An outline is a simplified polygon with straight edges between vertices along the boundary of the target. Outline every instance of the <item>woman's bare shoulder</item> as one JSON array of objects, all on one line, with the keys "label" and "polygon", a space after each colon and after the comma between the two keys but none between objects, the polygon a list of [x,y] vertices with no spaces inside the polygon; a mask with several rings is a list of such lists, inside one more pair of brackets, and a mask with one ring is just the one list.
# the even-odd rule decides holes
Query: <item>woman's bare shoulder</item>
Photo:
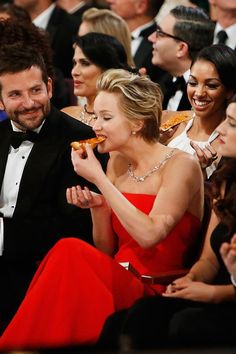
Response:
[{"label": "woman's bare shoulder", "polygon": [[199,162],[198,161],[195,156],[184,151],[175,148],[174,151],[173,155],[171,159],[171,163],[168,164],[168,169],[167,174],[171,175],[173,178],[173,174],[174,172],[177,179],[178,177],[179,176],[185,175],[188,176],[190,175],[195,176],[193,175],[197,173],[202,174]]}]

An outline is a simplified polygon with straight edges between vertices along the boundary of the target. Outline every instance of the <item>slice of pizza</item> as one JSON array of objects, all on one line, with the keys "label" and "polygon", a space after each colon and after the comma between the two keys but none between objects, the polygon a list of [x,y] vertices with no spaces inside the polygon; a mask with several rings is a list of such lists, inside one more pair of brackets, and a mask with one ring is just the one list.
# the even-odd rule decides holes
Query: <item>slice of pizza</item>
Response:
[{"label": "slice of pizza", "polygon": [[71,147],[76,150],[82,149],[86,153],[85,144],[89,143],[93,150],[99,143],[104,142],[106,138],[101,136],[97,136],[99,137],[96,137],[88,139],[78,141],[74,141],[71,143]]},{"label": "slice of pizza", "polygon": [[186,121],[190,119],[190,116],[188,114],[180,113],[170,118],[165,122],[162,124],[161,124],[160,128],[162,131],[166,131],[171,128],[181,123],[182,122]]}]

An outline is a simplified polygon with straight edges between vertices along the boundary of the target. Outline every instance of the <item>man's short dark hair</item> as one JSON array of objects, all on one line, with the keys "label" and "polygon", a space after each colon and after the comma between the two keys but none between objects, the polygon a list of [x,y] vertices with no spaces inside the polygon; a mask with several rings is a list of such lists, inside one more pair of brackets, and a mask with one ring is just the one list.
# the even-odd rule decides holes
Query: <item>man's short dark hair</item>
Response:
[{"label": "man's short dark hair", "polygon": [[32,47],[23,46],[21,43],[16,43],[16,44],[0,46],[0,76],[4,74],[11,74],[18,73],[25,70],[29,69],[33,66],[37,67],[41,70],[42,74],[42,78],[46,85],[48,82],[48,78],[47,71],[42,55]]},{"label": "man's short dark hair", "polygon": [[189,50],[189,55],[191,59],[194,59],[197,53],[203,48],[212,44],[213,40],[215,24],[209,17],[207,13],[201,8],[197,7],[193,7],[177,6],[170,11],[170,13],[176,20],[176,22],[173,29],[173,33],[175,36],[180,38],[188,44]]}]

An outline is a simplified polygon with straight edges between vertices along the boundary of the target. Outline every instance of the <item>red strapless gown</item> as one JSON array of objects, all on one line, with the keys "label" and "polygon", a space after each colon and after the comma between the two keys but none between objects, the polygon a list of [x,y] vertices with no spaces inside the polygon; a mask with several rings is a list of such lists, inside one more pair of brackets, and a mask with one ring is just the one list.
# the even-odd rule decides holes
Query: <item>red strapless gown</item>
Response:
[{"label": "red strapless gown", "polygon": [[[98,338],[106,318],[115,311],[130,307],[139,298],[146,295],[154,295],[156,290],[144,284],[130,272],[124,269],[118,262],[129,261],[142,274],[150,274],[182,267],[188,248],[196,239],[200,225],[199,220],[187,212],[167,238],[160,244],[149,249],[142,249],[123,228],[113,212],[112,219],[114,229],[119,238],[119,250],[115,256],[115,260],[79,239],[73,238],[62,239],[52,248],[41,263],[32,281],[24,300],[13,319],[0,339],[0,349],[30,348],[90,344],[95,343]],[[148,214],[152,208],[156,196],[123,193],[126,198],[139,209]]]}]

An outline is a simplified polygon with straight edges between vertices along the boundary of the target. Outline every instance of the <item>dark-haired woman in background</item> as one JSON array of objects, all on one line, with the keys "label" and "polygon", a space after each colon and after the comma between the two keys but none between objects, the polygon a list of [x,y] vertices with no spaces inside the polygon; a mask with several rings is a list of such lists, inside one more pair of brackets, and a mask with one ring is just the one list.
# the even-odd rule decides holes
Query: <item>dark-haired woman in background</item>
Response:
[{"label": "dark-haired woman in background", "polygon": [[[236,231],[236,96],[234,96],[227,109],[226,118],[217,129],[219,136],[219,153],[225,158],[222,164],[212,177],[214,185],[213,192],[214,199],[213,210],[201,257],[190,270],[186,276],[178,279],[168,286],[162,297],[146,297],[137,302],[127,311],[121,312],[109,318],[104,327],[100,342],[102,346],[109,345],[113,337],[113,347],[117,346],[120,335],[126,338],[125,344],[130,343],[132,348],[145,348],[176,345],[186,346],[213,345],[226,345],[235,344],[235,329],[233,325],[236,315],[235,287],[232,283],[230,276],[221,258],[221,253],[230,272],[235,276],[236,254],[227,243],[221,246],[222,242],[230,242]],[[231,243],[236,242],[235,235]]]},{"label": "dark-haired woman in background", "polygon": [[197,152],[201,166],[205,170],[208,178],[213,173],[219,161],[220,157],[216,159],[217,155],[218,145],[216,127],[225,119],[227,103],[232,96],[236,91],[236,56],[234,51],[230,48],[224,45],[212,45],[201,50],[197,55],[192,64],[187,87],[188,98],[191,104],[193,111],[192,119],[179,124],[178,128],[172,136],[166,143],[168,146],[178,148],[192,154]]},{"label": "dark-haired woman in background", "polygon": [[66,113],[88,125],[93,125],[95,121],[95,116],[93,107],[96,94],[96,82],[103,72],[109,69],[124,69],[133,70],[128,66],[126,53],[123,46],[115,37],[100,33],[92,32],[76,38],[74,48],[75,48],[73,62],[74,60],[74,66],[72,70],[72,74],[74,85],[74,92],[75,96],[86,98],[86,103],[81,106],[71,106],[61,110]]}]

